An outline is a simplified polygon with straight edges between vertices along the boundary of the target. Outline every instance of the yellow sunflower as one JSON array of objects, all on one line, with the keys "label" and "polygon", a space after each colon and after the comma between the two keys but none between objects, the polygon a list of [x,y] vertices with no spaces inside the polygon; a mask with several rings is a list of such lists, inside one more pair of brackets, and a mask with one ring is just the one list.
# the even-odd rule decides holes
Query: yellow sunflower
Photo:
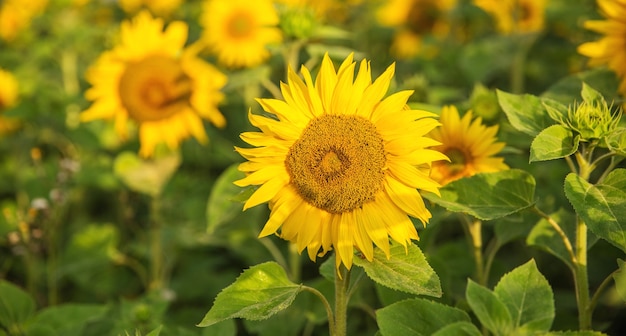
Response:
[{"label": "yellow sunflower", "polygon": [[122,22],[120,44],[110,51],[105,52],[88,71],[85,78],[93,85],[86,93],[86,98],[93,101],[92,106],[81,114],[81,121],[90,121],[96,119],[114,119],[117,133],[123,138],[127,138],[127,122],[130,118],[139,126],[139,138],[141,143],[140,154],[145,157],[152,155],[157,144],[163,142],[172,149],[177,148],[181,140],[191,136],[203,143],[207,140],[201,117],[207,119],[216,126],[221,127],[225,126],[225,120],[216,105],[224,98],[220,90],[225,85],[227,78],[213,66],[197,57],[194,48],[184,48],[187,37],[188,26],[184,23],[177,21],[170,23],[164,31],[164,21],[153,17],[146,11],[142,11],[131,21]]},{"label": "yellow sunflower", "polygon": [[483,172],[492,172],[504,170],[509,168],[504,162],[503,158],[493,156],[504,148],[505,144],[497,141],[496,135],[498,131],[498,125],[489,127],[482,124],[482,118],[473,119],[472,111],[468,111],[461,119],[455,106],[444,106],[440,117],[441,127],[430,132],[429,136],[442,144],[433,148],[447,155],[451,161],[447,162],[440,161],[433,163],[431,177],[443,185],[458,179]]},{"label": "yellow sunflower", "polygon": [[440,38],[448,34],[450,30],[450,24],[448,18],[449,11],[457,5],[457,0],[388,0],[377,10],[377,19],[381,25],[397,29],[391,48],[392,53],[399,58],[410,58],[416,55],[422,51],[422,41],[424,36],[431,35]]},{"label": "yellow sunflower", "polygon": [[589,20],[584,23],[586,28],[605,35],[597,41],[584,43],[578,47],[578,52],[583,55],[591,58],[589,64],[593,66],[607,65],[613,71],[617,74],[621,81],[619,87],[619,92],[626,95],[626,1],[614,0],[597,0],[602,14],[607,20]]},{"label": "yellow sunflower", "polygon": [[474,4],[482,9],[493,17],[496,21],[498,31],[504,34],[517,33],[530,33],[539,31],[543,29],[545,25],[545,14],[546,0],[473,0]]},{"label": "yellow sunflower", "polygon": [[271,44],[281,43],[282,39],[281,31],[276,27],[279,22],[279,16],[271,0],[257,0],[253,1],[243,0],[206,0],[201,20],[204,30],[202,37],[210,52],[217,56],[218,62],[228,67],[252,67],[263,63],[270,55],[267,46]]},{"label": "yellow sunflower", "polygon": [[[0,113],[13,107],[17,104],[18,96],[18,82],[14,76],[10,72],[0,69]],[[18,128],[19,123],[16,119],[4,117],[5,116],[0,115],[0,134],[4,134]]]},{"label": "yellow sunflower", "polygon": [[170,14],[182,4],[182,0],[118,0],[120,6],[125,12],[130,13],[134,13],[144,7],[148,9],[156,15],[165,15],[165,16]]},{"label": "yellow sunflower", "polygon": [[0,2],[0,38],[6,41],[12,41],[18,34],[21,31],[29,26],[32,19],[41,13],[47,5],[48,0],[31,0],[27,1],[21,0],[5,0]]},{"label": "yellow sunflower", "polygon": [[259,104],[273,117],[249,114],[250,122],[262,132],[243,132],[240,137],[255,148],[235,148],[247,161],[238,166],[240,170],[248,173],[247,177],[235,182],[238,186],[260,185],[244,206],[244,210],[268,201],[271,213],[259,237],[263,237],[278,232],[281,237],[295,243],[300,253],[307,247],[309,256],[314,262],[321,250],[321,256],[333,248],[336,252],[336,265],[352,266],[354,247],[371,261],[373,257],[373,243],[389,255],[389,237],[405,246],[413,239],[418,239],[417,231],[407,214],[425,223],[432,217],[417,189],[438,193],[439,184],[429,177],[431,161],[447,159],[442,153],[426,148],[439,143],[424,136],[439,124],[432,113],[408,109],[406,102],[413,91],[401,91],[383,99],[394,74],[394,64],[372,83],[370,64],[365,59],[360,63],[356,77],[354,73],[357,66],[351,54],[336,71],[329,57],[325,55],[315,82],[306,66],[301,68],[304,82],[290,68],[287,83],[280,85],[284,99],[258,99]]}]

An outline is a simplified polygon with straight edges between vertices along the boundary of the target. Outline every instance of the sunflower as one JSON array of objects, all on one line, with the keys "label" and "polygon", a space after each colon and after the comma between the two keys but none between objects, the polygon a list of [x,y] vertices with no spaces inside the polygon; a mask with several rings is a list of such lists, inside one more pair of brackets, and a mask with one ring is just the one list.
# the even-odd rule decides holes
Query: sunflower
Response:
[{"label": "sunflower", "polygon": [[182,2],[182,0],[119,0],[119,5],[125,12],[130,13],[134,13],[143,7],[148,9],[156,15],[168,15],[178,8]]},{"label": "sunflower", "polygon": [[597,0],[602,14],[607,20],[589,20],[584,23],[586,28],[605,35],[597,41],[584,43],[577,48],[578,52],[583,55],[591,58],[589,64],[593,66],[607,65],[610,69],[616,73],[621,80],[619,87],[619,92],[626,95],[626,64],[624,61],[626,58],[626,50],[624,47],[626,43],[626,9],[626,1],[606,0]]},{"label": "sunflower", "polygon": [[482,118],[473,119],[472,111],[468,111],[461,119],[455,106],[444,106],[440,117],[441,127],[430,132],[429,136],[442,144],[433,148],[449,156],[450,162],[433,162],[431,177],[443,185],[463,177],[470,176],[482,172],[494,172],[508,169],[502,158],[492,157],[503,149],[505,144],[497,141],[496,135],[498,131],[498,125],[489,127],[482,124]]},{"label": "sunflower", "polygon": [[271,117],[249,114],[250,122],[262,132],[243,132],[240,137],[255,148],[235,148],[247,160],[238,167],[249,175],[235,183],[239,186],[261,185],[244,204],[244,210],[268,201],[271,214],[259,236],[264,237],[279,231],[281,237],[296,244],[300,253],[306,248],[312,261],[334,248],[336,252],[336,266],[351,267],[355,247],[371,262],[373,256],[373,243],[390,256],[389,237],[405,246],[412,239],[418,239],[417,231],[407,214],[426,224],[431,215],[417,189],[438,193],[439,184],[429,177],[431,161],[447,159],[442,153],[426,148],[439,143],[424,136],[439,124],[432,113],[408,109],[406,102],[413,91],[401,91],[383,99],[394,74],[394,64],[372,83],[370,64],[365,60],[361,61],[356,76],[353,55],[348,56],[336,72],[330,57],[325,55],[315,82],[306,66],[301,68],[304,82],[289,68],[287,83],[280,86],[284,99],[257,99],[260,105]]},{"label": "sunflower", "polygon": [[93,85],[86,93],[86,99],[94,101],[92,106],[81,114],[81,121],[90,121],[96,119],[114,119],[117,133],[123,138],[127,138],[127,120],[132,119],[138,126],[141,145],[140,154],[145,157],[151,156],[157,144],[163,142],[172,149],[177,148],[181,140],[193,135],[200,142],[205,143],[207,139],[201,118],[205,118],[218,127],[225,126],[225,120],[216,105],[223,99],[223,94],[219,90],[226,84],[226,77],[214,67],[198,58],[194,47],[184,48],[187,37],[187,24],[178,21],[170,23],[165,31],[163,20],[153,17],[146,11],[142,11],[131,21],[122,22],[120,44],[113,49],[102,54],[95,64],[88,69],[86,78]]},{"label": "sunflower", "polygon": [[263,63],[270,55],[267,45],[282,42],[281,30],[276,27],[279,22],[278,14],[270,0],[258,0],[254,1],[242,0],[206,0],[201,20],[204,30],[202,38],[211,53],[217,56],[218,62],[228,67],[252,67]]},{"label": "sunflower", "polygon": [[394,28],[397,30],[392,43],[391,50],[393,54],[400,58],[409,58],[415,56],[422,51],[423,37],[429,35],[441,38],[448,34],[450,30],[450,25],[447,17],[450,10],[456,6],[457,0],[388,0],[383,6],[378,9],[377,16],[378,21],[381,25]]},{"label": "sunflower", "polygon": [[[13,107],[17,104],[18,94],[18,82],[14,76],[10,72],[0,69],[0,113]],[[16,119],[4,117],[5,116],[0,115],[0,134],[5,134],[17,128],[19,123]]]},{"label": "sunflower", "polygon": [[490,14],[496,21],[498,31],[504,34],[517,33],[530,33],[539,31],[543,29],[545,24],[545,14],[546,0],[473,0],[474,4]]},{"label": "sunflower", "polygon": [[41,13],[47,5],[48,0],[31,0],[27,1],[19,0],[6,0],[4,1],[0,1],[0,38],[6,41],[10,41],[14,40],[18,33],[29,26],[32,19]]}]

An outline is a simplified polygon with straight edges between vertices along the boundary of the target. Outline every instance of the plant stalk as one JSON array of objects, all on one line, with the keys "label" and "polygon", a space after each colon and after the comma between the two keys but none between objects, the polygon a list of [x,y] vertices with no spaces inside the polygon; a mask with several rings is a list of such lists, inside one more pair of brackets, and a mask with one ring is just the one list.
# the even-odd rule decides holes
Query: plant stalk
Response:
[{"label": "plant stalk", "polygon": [[348,297],[348,292],[350,280],[350,271],[342,264],[339,269],[335,274],[335,304],[334,321],[335,319],[334,327],[335,331],[331,330],[331,336],[346,336],[347,330],[347,308],[349,296]]}]

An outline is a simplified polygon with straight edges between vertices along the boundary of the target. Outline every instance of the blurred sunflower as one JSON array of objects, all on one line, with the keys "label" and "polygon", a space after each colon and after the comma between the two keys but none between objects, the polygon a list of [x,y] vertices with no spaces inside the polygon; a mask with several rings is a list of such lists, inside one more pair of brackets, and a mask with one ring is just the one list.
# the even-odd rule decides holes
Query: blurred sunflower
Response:
[{"label": "blurred sunflower", "polygon": [[281,4],[292,9],[310,9],[320,21],[328,21],[336,23],[345,21],[350,11],[351,7],[361,4],[364,0],[345,0],[341,1],[335,0],[275,0],[276,4]]},{"label": "blurred sunflower", "polygon": [[118,0],[119,6],[127,13],[135,13],[142,8],[147,8],[154,14],[158,16],[166,16],[170,14],[180,6],[183,0]]},{"label": "blurred sunflower", "polygon": [[545,25],[545,9],[547,0],[473,0],[473,3],[492,16],[496,21],[498,31],[504,34],[517,33],[530,33],[539,31],[543,29]]},{"label": "blurred sunflower", "polygon": [[[0,69],[0,113],[13,107],[17,104],[18,96],[18,81],[10,72]],[[18,127],[19,123],[16,119],[10,118],[0,115],[0,135],[10,132]]]},{"label": "blurred sunflower", "polygon": [[216,105],[224,98],[220,90],[225,85],[227,78],[214,67],[197,57],[194,48],[184,48],[187,37],[188,26],[184,23],[177,21],[170,23],[165,31],[163,19],[153,18],[147,11],[142,11],[133,20],[122,22],[120,44],[113,49],[102,54],[95,64],[88,69],[86,78],[93,85],[86,93],[86,99],[93,101],[92,106],[81,114],[81,121],[89,121],[97,119],[114,119],[117,133],[123,138],[127,137],[127,122],[129,118],[138,124],[141,145],[140,154],[145,157],[152,155],[157,144],[163,142],[172,149],[177,148],[181,140],[193,135],[201,144],[206,142],[207,138],[201,118],[205,118],[218,127],[225,126],[225,120]]},{"label": "blurred sunflower", "polygon": [[377,10],[377,18],[379,23],[384,26],[396,28],[396,33],[392,42],[391,50],[394,55],[399,58],[410,58],[424,51],[423,38],[428,35],[430,35],[440,38],[446,36],[450,31],[450,24],[448,18],[448,12],[456,6],[458,0],[388,0]]},{"label": "blurred sunflower", "polygon": [[624,47],[626,44],[626,1],[612,0],[597,0],[601,13],[607,20],[589,20],[584,23],[585,28],[604,35],[602,38],[597,41],[584,43],[577,48],[579,53],[590,58],[589,65],[594,66],[606,65],[617,74],[621,81],[619,87],[619,92],[626,95],[626,50]]},{"label": "blurred sunflower", "polygon": [[360,63],[356,77],[354,73],[357,66],[352,55],[347,57],[336,72],[330,57],[325,54],[315,83],[306,67],[301,68],[304,82],[290,68],[287,83],[280,85],[284,99],[257,99],[260,104],[272,117],[249,114],[249,120],[262,131],[241,133],[242,140],[258,148],[235,148],[247,161],[238,166],[240,170],[248,173],[247,177],[235,182],[238,186],[261,185],[244,205],[244,210],[268,201],[272,213],[259,236],[263,237],[278,232],[281,237],[296,244],[300,252],[307,248],[310,259],[314,261],[322,249],[322,255],[334,248],[336,252],[336,266],[352,267],[354,247],[371,261],[373,257],[373,243],[390,256],[389,237],[405,246],[413,239],[418,239],[418,234],[408,214],[425,224],[431,215],[417,189],[438,193],[439,184],[429,177],[431,161],[447,159],[442,153],[426,148],[439,143],[424,136],[438,125],[433,113],[408,109],[406,102],[413,91],[401,91],[383,99],[394,74],[394,64],[372,83],[370,64],[365,59]]},{"label": "blurred sunflower", "polygon": [[493,172],[509,169],[502,158],[492,156],[503,150],[505,144],[497,141],[496,135],[498,131],[498,125],[489,127],[482,124],[482,118],[478,117],[472,121],[473,116],[470,110],[461,118],[455,106],[444,106],[440,117],[441,127],[430,132],[429,136],[442,144],[433,148],[440,151],[449,157],[449,162],[440,161],[433,163],[431,177],[443,185],[461,178],[484,172]]},{"label": "blurred sunflower", "polygon": [[279,16],[271,0],[257,0],[253,1],[243,0],[206,0],[201,20],[204,30],[202,39],[206,44],[210,52],[216,55],[219,63],[231,68],[244,67],[252,67],[263,63],[270,55],[266,45],[282,42],[281,30],[276,27],[279,22]]},{"label": "blurred sunflower", "polygon": [[48,0],[31,0],[27,1],[21,0],[5,0],[0,2],[0,38],[6,41],[13,41],[19,33],[30,25],[32,19],[43,11],[47,5]]}]

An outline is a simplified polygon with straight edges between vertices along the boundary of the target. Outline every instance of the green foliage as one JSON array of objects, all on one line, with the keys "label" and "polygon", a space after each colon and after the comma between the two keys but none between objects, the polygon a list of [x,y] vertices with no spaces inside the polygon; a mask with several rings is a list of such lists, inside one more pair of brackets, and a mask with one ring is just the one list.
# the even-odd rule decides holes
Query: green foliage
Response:
[{"label": "green foliage", "polygon": [[0,280],[0,326],[12,333],[22,333],[25,329],[25,322],[32,317],[35,312],[35,303],[33,298],[20,288],[4,280]]},{"label": "green foliage", "polygon": [[244,177],[246,175],[237,169],[238,164],[234,164],[227,168],[216,180],[208,200],[206,212],[207,222],[207,232],[210,234],[215,232],[219,227],[235,217],[238,212],[242,209],[242,204],[234,201],[234,198],[242,192],[240,188],[232,183]]},{"label": "green foliage", "polygon": [[509,121],[517,130],[532,136],[536,136],[548,127],[554,124],[554,120],[547,114],[542,99],[536,96],[529,94],[519,95],[513,94],[498,90],[497,93],[499,102]]},{"label": "green foliage", "polygon": [[440,190],[441,197],[431,194],[426,194],[425,197],[453,212],[463,212],[484,220],[490,220],[500,218],[518,212],[531,206],[534,202],[535,181],[532,175],[522,170],[512,169],[493,173],[481,173],[449,183]]},{"label": "green foliage", "polygon": [[[562,238],[552,225],[549,223],[548,219],[542,218],[533,228],[528,235],[526,241],[528,245],[540,247],[560,259],[569,266],[573,267],[573,261]],[[575,237],[575,215],[563,209],[561,209],[555,213],[550,214],[550,219],[559,224],[569,241],[574,241]]]},{"label": "green foliage", "polygon": [[593,185],[577,175],[573,174],[569,174],[565,180],[565,194],[574,207],[577,213],[585,222],[591,231],[600,238],[604,239],[626,252],[626,169],[615,169],[599,184]]},{"label": "green foliage", "polygon": [[529,162],[543,161],[563,158],[571,155],[577,151],[579,142],[579,136],[573,136],[572,132],[563,126],[559,125],[552,125],[540,132],[531,143],[530,156]]}]

